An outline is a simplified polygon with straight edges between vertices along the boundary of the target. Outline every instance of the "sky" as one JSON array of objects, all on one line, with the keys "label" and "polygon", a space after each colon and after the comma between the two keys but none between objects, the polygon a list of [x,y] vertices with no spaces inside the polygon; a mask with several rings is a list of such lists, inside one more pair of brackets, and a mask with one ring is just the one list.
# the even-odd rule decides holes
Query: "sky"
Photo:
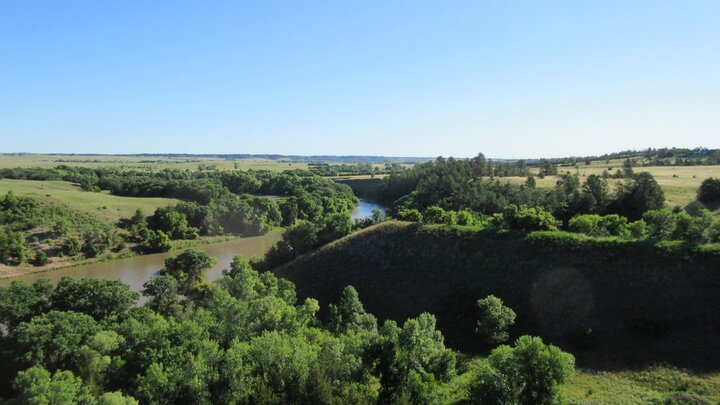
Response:
[{"label": "sky", "polygon": [[250,153],[469,157],[481,152],[490,157],[509,158],[580,156],[651,147],[720,147],[720,1],[664,1],[419,1],[141,1],[5,0],[0,2],[0,152],[109,153]]}]

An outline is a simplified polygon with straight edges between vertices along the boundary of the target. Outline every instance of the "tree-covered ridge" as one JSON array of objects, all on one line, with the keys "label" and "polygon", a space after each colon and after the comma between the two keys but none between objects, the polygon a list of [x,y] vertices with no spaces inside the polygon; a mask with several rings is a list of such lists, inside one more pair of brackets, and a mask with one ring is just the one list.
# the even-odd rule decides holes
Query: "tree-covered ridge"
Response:
[{"label": "tree-covered ridge", "polygon": [[[446,347],[433,315],[425,313],[399,324],[389,320],[379,325],[374,316],[366,312],[355,289],[347,287],[331,310],[332,315],[326,324],[315,317],[320,304],[310,297],[299,304],[293,284],[270,273],[260,273],[238,256],[218,283],[201,283],[198,277],[213,261],[201,252],[189,251],[167,260],[163,273],[147,283],[143,292],[150,299],[145,306],[133,306],[138,295],[121,282],[65,278],[55,287],[42,280],[31,285],[18,282],[0,288],[0,322],[6,326],[0,338],[0,353],[3,358],[2,393],[17,403],[83,403],[87,404],[126,403],[178,404],[191,403],[287,403],[310,404],[367,403],[448,403],[456,394],[451,389],[456,373],[456,354]],[[474,384],[460,395],[475,399],[499,393],[517,403],[529,397],[541,404],[557,399],[557,387],[573,371],[573,357],[535,338],[523,337],[513,345],[496,348],[482,370],[472,369]],[[531,358],[538,362],[535,368],[523,363]]]},{"label": "tree-covered ridge", "polygon": [[[427,310],[438,317],[438,324],[452,347],[472,351],[478,347],[474,335],[477,298],[496,295],[518,315],[510,337],[520,333],[538,335],[572,349],[583,366],[594,368],[601,366],[622,367],[666,363],[703,370],[717,366],[717,318],[712,315],[720,306],[716,292],[720,285],[716,270],[720,265],[717,246],[692,244],[684,242],[612,237],[593,237],[561,231],[526,231],[449,225],[423,225],[405,222],[388,222],[351,235],[277,269],[276,273],[293,281],[301,297],[312,296],[324,301],[335,301],[343,285],[352,284],[364,299],[365,307],[382,319],[401,319]],[[694,345],[686,345],[687,339],[693,339]]]}]

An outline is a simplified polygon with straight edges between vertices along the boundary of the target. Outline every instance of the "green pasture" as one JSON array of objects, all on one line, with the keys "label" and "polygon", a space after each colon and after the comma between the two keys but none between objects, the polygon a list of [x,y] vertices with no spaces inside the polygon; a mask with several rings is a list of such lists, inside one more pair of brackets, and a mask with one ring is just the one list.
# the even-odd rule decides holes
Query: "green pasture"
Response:
[{"label": "green pasture", "polygon": [[110,195],[106,192],[91,192],[85,191],[73,183],[61,181],[41,181],[0,179],[0,196],[11,190],[18,196],[24,196],[35,197],[45,201],[61,203],[75,210],[94,214],[106,220],[113,221],[131,216],[138,207],[150,215],[158,207],[176,204],[180,200],[165,198],[150,198],[128,197]]},{"label": "green pasture", "polygon": [[[683,206],[696,199],[697,190],[702,181],[710,177],[720,177],[720,166],[650,166],[648,167],[635,167],[633,171],[638,172],[644,171],[651,173],[665,192],[667,204],[672,207],[677,205]],[[611,164],[594,164],[586,166],[580,162],[577,167],[559,167],[558,171],[562,173],[569,172],[573,174],[577,173],[581,178],[593,174],[600,175],[605,169],[611,174],[621,167],[623,163],[611,161]],[[542,179],[536,178],[537,187],[549,188],[554,186],[560,177],[550,176]],[[508,177],[503,179],[515,184],[524,183],[527,179],[523,177]],[[610,184],[616,184],[621,179],[608,179]],[[538,169],[532,169],[536,173]]]},{"label": "green pasture", "polygon": [[275,160],[256,158],[229,160],[217,158],[191,157],[184,157],[172,158],[168,157],[108,156],[47,155],[0,155],[0,168],[33,167],[42,167],[49,168],[61,165],[76,166],[93,168],[100,167],[112,167],[158,169],[170,168],[195,170],[201,165],[213,165],[220,170],[231,170],[236,168],[241,170],[258,169],[281,171],[295,168],[306,169],[307,163],[292,162],[281,160]]}]

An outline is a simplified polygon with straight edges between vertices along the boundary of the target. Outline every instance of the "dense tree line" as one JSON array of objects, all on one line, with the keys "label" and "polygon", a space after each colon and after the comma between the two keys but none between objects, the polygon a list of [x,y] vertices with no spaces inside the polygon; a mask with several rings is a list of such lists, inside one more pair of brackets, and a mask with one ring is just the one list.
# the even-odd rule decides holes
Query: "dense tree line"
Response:
[{"label": "dense tree line", "polygon": [[423,211],[433,205],[448,210],[469,210],[489,215],[501,211],[510,204],[544,208],[558,218],[565,221],[577,214],[619,214],[634,220],[641,218],[645,211],[663,208],[664,204],[664,193],[651,174],[629,172],[618,184],[615,191],[611,191],[607,179],[596,175],[590,175],[581,183],[580,177],[567,173],[560,176],[553,190],[543,190],[536,188],[534,177],[529,177],[525,185],[513,185],[490,177],[486,160],[480,155],[471,160],[439,159],[419,165],[410,170],[389,176],[378,193],[385,203],[393,206],[392,214],[399,214],[404,211],[413,210]]},{"label": "dense tree line", "polygon": [[492,229],[499,231],[508,230],[528,232],[565,230],[593,237],[614,237],[622,239],[646,239],[654,241],[676,240],[693,244],[720,243],[720,218],[702,206],[691,204],[684,210],[667,208],[645,211],[640,219],[631,222],[626,216],[615,214],[580,214],[570,218],[566,224],[541,207],[517,206],[509,203],[501,212],[488,215],[468,210],[453,211],[437,206],[431,206],[423,212],[415,209],[400,210],[396,215],[397,219],[432,224],[458,225]]},{"label": "dense tree line", "polygon": [[[144,252],[161,252],[169,250],[173,239],[195,239],[202,235],[258,235],[278,226],[291,226],[299,220],[321,225],[330,217],[346,215],[354,208],[358,201],[350,188],[307,171],[298,170],[279,173],[268,171],[198,171],[167,169],[157,171],[133,169],[100,168],[94,169],[79,167],[60,166],[50,169],[34,168],[0,169],[0,176],[15,179],[44,180],[62,180],[75,182],[88,191],[106,190],[115,195],[138,197],[164,197],[182,199],[178,205],[159,208],[149,216],[139,211],[133,218],[121,221],[120,229],[114,224],[98,224],[89,219],[75,220],[71,210],[56,206],[40,205],[37,200],[30,198],[19,198],[10,193],[0,200],[0,263],[19,265],[34,256],[34,263],[41,266],[48,262],[46,249],[62,255],[74,256],[82,253],[89,258],[99,256],[110,250],[123,251],[126,242],[132,243],[134,248]],[[37,233],[54,247],[28,247],[26,230],[49,228],[48,221],[55,221],[59,230],[51,233]]]},{"label": "dense tree line", "polygon": [[402,165],[398,163],[385,163],[384,167],[375,166],[371,163],[353,164],[340,164],[318,163],[309,163],[308,166],[309,170],[321,176],[336,176],[343,175],[347,176],[352,175],[371,175],[371,176],[387,174],[403,171],[404,169]]},{"label": "dense tree line", "polygon": [[[456,394],[450,388],[457,374],[455,353],[446,347],[433,315],[424,313],[399,325],[392,320],[379,324],[374,316],[366,312],[357,292],[350,286],[343,291],[338,302],[331,305],[327,321],[318,320],[319,303],[312,298],[298,304],[293,283],[253,269],[248,262],[238,256],[217,283],[201,283],[202,272],[215,262],[202,252],[189,251],[167,260],[163,272],[146,283],[143,292],[149,299],[144,306],[133,306],[139,295],[118,281],[63,278],[55,288],[44,279],[31,284],[19,282],[0,287],[0,322],[5,325],[0,341],[3,364],[0,394],[18,403],[151,404],[256,403],[338,404],[343,403],[446,403]],[[487,359],[469,367],[472,383],[462,395],[475,401],[500,396],[510,401],[489,403],[549,403],[557,398],[557,387],[573,371],[574,357],[527,335],[518,339],[513,346],[497,346]],[[501,337],[492,342],[506,341],[511,311],[488,296],[478,316],[478,332]]]},{"label": "dense tree line", "polygon": [[596,156],[572,157],[557,159],[552,159],[553,163],[561,165],[575,165],[579,162],[583,162],[600,161],[607,162],[618,159],[638,161],[636,160],[642,160],[642,162],[636,162],[637,165],[644,166],[685,166],[708,165],[716,165],[720,164],[720,149],[696,148],[649,148],[642,150],[629,150]]}]

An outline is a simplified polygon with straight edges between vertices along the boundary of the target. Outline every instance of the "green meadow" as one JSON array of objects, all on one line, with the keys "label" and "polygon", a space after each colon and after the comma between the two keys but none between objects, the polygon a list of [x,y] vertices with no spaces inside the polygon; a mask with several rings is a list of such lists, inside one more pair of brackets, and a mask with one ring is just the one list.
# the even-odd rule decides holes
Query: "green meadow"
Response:
[{"label": "green meadow", "polygon": [[206,167],[210,165],[220,170],[229,170],[236,169],[247,170],[251,169],[280,171],[294,168],[307,169],[307,163],[293,162],[285,160],[276,160],[257,158],[230,160],[208,157],[177,157],[133,156],[101,155],[86,156],[76,155],[13,155],[5,154],[0,156],[0,168],[33,167],[42,167],[49,168],[61,165],[95,168],[99,167],[163,169],[167,168],[197,170],[202,164]]},{"label": "green meadow", "polygon": [[[646,167],[635,167],[634,172],[650,172],[665,192],[666,202],[670,207],[679,206],[683,207],[690,202],[696,199],[697,190],[702,181],[710,177],[720,177],[720,166],[650,166]],[[617,161],[611,161],[610,164],[599,164],[595,162],[588,166],[579,163],[577,167],[559,166],[557,172],[562,173],[568,172],[572,174],[576,173],[582,178],[592,174],[601,175],[605,169],[612,175],[617,169],[622,167],[622,163]],[[537,187],[552,188],[559,178],[555,176],[549,176],[542,179],[536,178]],[[502,179],[514,184],[524,183],[527,179],[523,177],[508,177]],[[623,180],[621,179],[607,179],[611,185]],[[532,172],[537,173],[537,169],[533,167]]]},{"label": "green meadow", "polygon": [[176,204],[179,200],[168,198],[144,198],[117,196],[111,195],[106,192],[90,192],[82,190],[78,185],[63,181],[41,181],[0,179],[0,195],[5,195],[9,190],[19,196],[35,197],[41,200],[53,203],[60,203],[78,211],[93,214],[112,223],[121,218],[128,218],[139,208],[150,215],[156,208]]}]

